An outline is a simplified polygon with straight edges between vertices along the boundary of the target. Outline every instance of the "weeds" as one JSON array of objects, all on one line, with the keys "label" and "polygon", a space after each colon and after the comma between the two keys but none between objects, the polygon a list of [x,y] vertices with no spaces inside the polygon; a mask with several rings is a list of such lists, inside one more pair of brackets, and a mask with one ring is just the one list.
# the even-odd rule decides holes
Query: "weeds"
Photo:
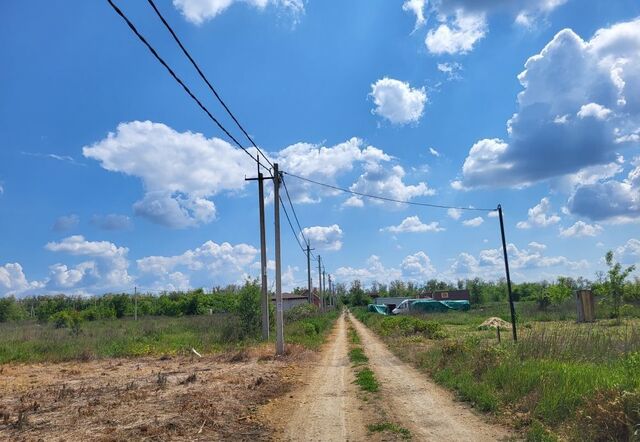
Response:
[{"label": "weeds", "polygon": [[368,359],[361,348],[357,347],[350,350],[349,355],[350,361],[355,365],[360,365],[368,363]]},{"label": "weeds", "polygon": [[368,425],[369,432],[384,432],[386,431],[398,434],[405,439],[409,439],[412,437],[409,430],[394,423],[386,421],[384,422]]},{"label": "weeds", "polygon": [[372,370],[368,368],[364,368],[356,372],[356,383],[360,386],[362,390],[369,392],[377,392],[379,389],[379,385]]}]

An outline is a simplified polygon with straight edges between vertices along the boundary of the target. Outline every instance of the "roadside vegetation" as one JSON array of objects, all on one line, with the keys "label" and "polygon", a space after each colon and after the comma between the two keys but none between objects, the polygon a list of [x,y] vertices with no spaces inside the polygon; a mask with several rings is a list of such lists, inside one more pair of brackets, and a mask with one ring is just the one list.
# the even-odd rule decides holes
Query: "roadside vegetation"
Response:
[{"label": "roadside vegetation", "polygon": [[[367,393],[360,398],[367,402],[372,401],[379,401],[380,397],[376,394],[380,391],[380,385],[369,365],[369,359],[365,354],[361,342],[360,337],[349,320],[348,336],[350,347],[349,358],[355,371],[355,383],[360,387],[361,391]],[[411,439],[411,434],[409,430],[387,420],[386,414],[383,408],[380,404],[376,404],[372,412],[381,418],[380,422],[374,423],[367,426],[370,433],[384,433],[388,436],[395,436],[396,438],[407,439]]]},{"label": "roadside vegetation", "polygon": [[[191,305],[190,313],[173,316],[140,316],[136,322],[128,313],[119,317],[115,313],[104,318],[93,318],[86,313],[99,310],[128,312],[131,302],[122,302],[120,297],[104,297],[86,309],[77,309],[67,303],[68,298],[56,297],[53,301],[43,298],[35,312],[49,311],[46,315],[40,313],[41,321],[36,314],[34,319],[11,320],[0,323],[0,363],[13,362],[48,362],[109,357],[134,357],[139,356],[189,354],[192,348],[201,353],[212,353],[227,350],[236,350],[260,343],[261,325],[259,288],[255,283],[249,282],[236,290],[225,294],[205,295],[198,291],[173,297],[176,305]],[[337,311],[321,314],[315,306],[300,305],[285,314],[285,330],[287,343],[301,345],[307,348],[318,349],[337,317]],[[80,306],[92,304],[92,300],[82,299]],[[215,313],[209,311],[211,305],[217,305]],[[167,302],[156,299],[153,303],[160,304]],[[219,301],[223,295],[226,305]]]},{"label": "roadside vegetation", "polygon": [[592,287],[597,295],[596,311],[598,320],[594,323],[577,324],[572,282],[561,279],[558,283],[544,287],[516,303],[518,334],[518,343],[512,342],[510,325],[502,331],[499,343],[496,328],[479,326],[488,318],[495,316],[510,322],[508,304],[504,301],[474,303],[471,311],[390,317],[372,313],[361,307],[352,309],[355,316],[383,338],[399,357],[424,371],[437,382],[455,391],[459,398],[513,426],[532,441],[558,440],[625,441],[640,441],[640,307],[637,292],[638,280],[628,282],[629,269],[618,265],[608,253],[606,259],[609,270]]}]

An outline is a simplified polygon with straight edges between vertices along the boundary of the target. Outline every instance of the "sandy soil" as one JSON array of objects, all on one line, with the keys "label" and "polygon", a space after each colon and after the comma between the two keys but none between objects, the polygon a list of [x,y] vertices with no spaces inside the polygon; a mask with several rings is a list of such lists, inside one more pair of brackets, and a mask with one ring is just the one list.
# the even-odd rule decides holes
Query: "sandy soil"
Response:
[{"label": "sandy soil", "polygon": [[414,440],[427,441],[494,441],[513,437],[506,429],[488,423],[462,403],[455,402],[452,394],[431,381],[423,374],[399,360],[369,329],[352,316],[349,316],[360,337],[371,367],[380,383],[383,402],[395,422],[411,430]]},{"label": "sandy soil", "polygon": [[273,347],[245,353],[220,356],[190,357],[179,357],[163,360],[158,358],[116,359],[54,364],[0,365],[0,440],[23,441],[97,440],[102,441],[148,440],[156,441],[173,440],[271,440],[271,429],[255,418],[258,407],[273,398],[286,393],[291,384],[289,380],[293,366],[291,358],[275,361],[269,357],[273,352]]},{"label": "sandy soil", "polygon": [[284,399],[275,400],[262,410],[261,415],[275,427],[274,439],[278,440],[301,441],[361,441],[369,439],[367,434],[365,408],[357,393],[357,387],[353,382],[355,378],[348,357],[347,329],[345,315],[338,319],[337,324],[324,347],[320,356],[314,363],[305,367],[301,379],[301,387],[288,397]]}]

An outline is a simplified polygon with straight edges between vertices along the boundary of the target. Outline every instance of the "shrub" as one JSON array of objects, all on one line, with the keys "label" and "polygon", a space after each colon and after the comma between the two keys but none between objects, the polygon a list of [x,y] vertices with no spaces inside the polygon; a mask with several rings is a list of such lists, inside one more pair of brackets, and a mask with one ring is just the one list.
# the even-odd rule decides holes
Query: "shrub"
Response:
[{"label": "shrub", "polygon": [[291,322],[296,321],[312,317],[318,314],[320,310],[313,304],[305,303],[296,306],[285,312],[285,320]]},{"label": "shrub", "polygon": [[247,281],[240,291],[234,309],[234,314],[239,318],[244,334],[249,335],[254,335],[258,333],[261,327],[261,309],[260,288],[255,281]]}]

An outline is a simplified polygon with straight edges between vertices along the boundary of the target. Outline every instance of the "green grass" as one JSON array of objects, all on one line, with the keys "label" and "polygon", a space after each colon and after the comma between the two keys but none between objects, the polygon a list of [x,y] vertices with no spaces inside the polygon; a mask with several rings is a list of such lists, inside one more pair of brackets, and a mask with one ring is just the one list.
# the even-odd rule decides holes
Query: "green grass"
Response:
[{"label": "green grass", "polygon": [[499,316],[509,320],[508,315],[495,314],[501,309],[506,312],[506,307],[491,306],[465,313],[457,312],[427,315],[416,318],[423,321],[436,321],[450,338],[437,340],[431,339],[422,332],[400,322],[393,327],[383,325],[390,319],[362,311],[354,312],[362,321],[383,337],[392,351],[404,360],[420,368],[437,382],[455,391],[460,399],[467,401],[480,410],[492,413],[522,429],[528,440],[545,441],[556,440],[558,435],[573,440],[627,440],[627,436],[640,429],[640,320],[627,318],[621,326],[605,318],[593,324],[577,324],[571,320],[559,321],[560,317],[572,317],[567,312],[559,311],[538,312],[524,308],[519,309],[519,342],[514,344],[508,331],[502,332],[503,344],[498,344],[494,330],[484,331],[476,329],[488,316]]},{"label": "green grass", "polygon": [[361,348],[359,347],[355,347],[357,348],[352,348],[349,352],[349,357],[351,362],[355,365],[360,365],[368,363],[368,359]]},{"label": "green grass", "polygon": [[409,430],[394,423],[386,421],[381,423],[371,424],[367,426],[369,432],[389,432],[401,435],[405,439],[409,439],[412,437]]},{"label": "green grass", "polygon": [[355,330],[351,327],[350,326],[348,334],[350,343],[354,345],[359,345],[361,342],[359,336]]},{"label": "green grass", "polygon": [[[80,334],[75,336],[66,328],[55,328],[53,324],[41,324],[34,321],[24,321],[0,323],[0,364],[10,362],[54,362],[79,359],[187,354],[192,347],[201,353],[212,353],[243,348],[260,342],[256,335],[245,335],[237,319],[228,314],[215,314],[211,316],[159,317],[143,317],[136,321],[130,318],[84,322]],[[286,342],[299,344],[311,349],[316,349],[323,343],[327,333],[337,318],[337,313],[332,312],[285,324]]]},{"label": "green grass", "polygon": [[379,385],[372,370],[368,368],[364,368],[356,372],[356,382],[362,390],[373,393],[379,391]]}]

